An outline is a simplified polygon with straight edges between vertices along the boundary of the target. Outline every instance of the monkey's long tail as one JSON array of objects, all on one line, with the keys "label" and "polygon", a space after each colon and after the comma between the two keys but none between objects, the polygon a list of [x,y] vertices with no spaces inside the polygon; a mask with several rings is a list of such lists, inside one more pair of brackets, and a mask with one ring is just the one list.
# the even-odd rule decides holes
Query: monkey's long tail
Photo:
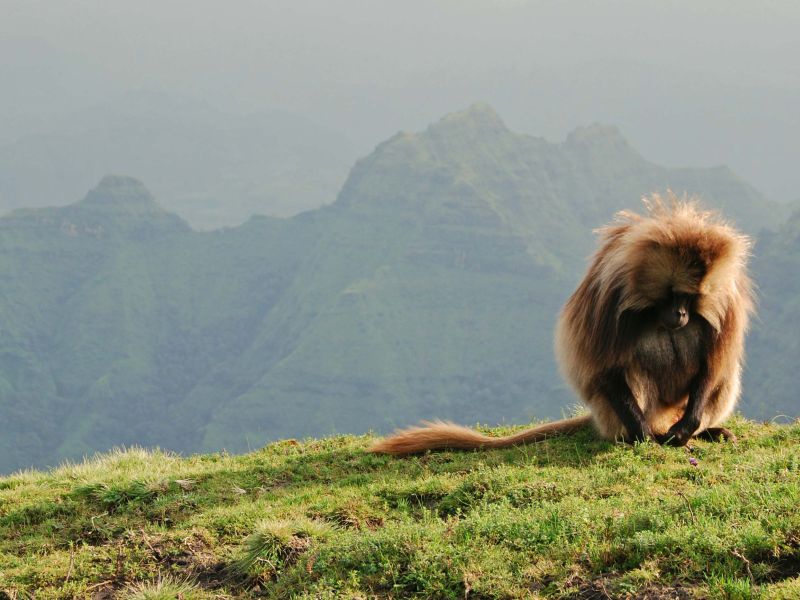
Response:
[{"label": "monkey's long tail", "polygon": [[460,449],[501,448],[536,442],[559,435],[572,433],[590,424],[592,419],[590,415],[584,415],[541,425],[504,437],[490,437],[468,428],[444,421],[423,422],[423,426],[414,427],[397,431],[392,435],[378,442],[369,449],[370,452],[397,455],[413,454],[436,449]]}]

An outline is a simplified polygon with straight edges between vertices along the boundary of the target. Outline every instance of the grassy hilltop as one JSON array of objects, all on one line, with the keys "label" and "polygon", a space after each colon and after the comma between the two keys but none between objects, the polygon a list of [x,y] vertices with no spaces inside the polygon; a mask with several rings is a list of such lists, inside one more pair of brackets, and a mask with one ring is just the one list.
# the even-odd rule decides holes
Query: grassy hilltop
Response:
[{"label": "grassy hilltop", "polygon": [[739,443],[693,442],[690,448],[665,448],[649,443],[632,446],[597,441],[590,431],[518,449],[468,453],[440,452],[402,460],[367,453],[370,436],[277,442],[243,456],[217,454],[182,457],[157,451],[133,450],[115,452],[48,472],[24,472],[0,479],[0,598],[242,598],[246,597],[453,598],[800,598],[800,425],[757,424],[739,419],[732,423]]}]

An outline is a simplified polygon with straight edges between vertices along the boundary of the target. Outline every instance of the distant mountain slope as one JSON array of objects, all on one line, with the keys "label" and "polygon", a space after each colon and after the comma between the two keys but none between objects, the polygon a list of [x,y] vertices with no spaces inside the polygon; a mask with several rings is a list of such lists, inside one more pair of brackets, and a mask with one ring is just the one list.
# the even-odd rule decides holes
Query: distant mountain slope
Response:
[{"label": "distant mountain slope", "polygon": [[47,463],[120,444],[158,445],[179,450],[217,449],[242,450],[279,437],[387,429],[423,418],[444,417],[466,422],[528,421],[532,417],[555,417],[576,401],[558,377],[551,350],[553,318],[580,275],[593,242],[590,229],[606,222],[618,208],[637,206],[639,195],[669,186],[701,194],[754,233],[780,218],[772,204],[724,169],[670,170],[647,163],[615,129],[597,126],[577,130],[561,145],[510,132],[488,106],[478,105],[446,117],[419,134],[398,134],[355,165],[335,204],[288,219],[257,217],[236,228],[199,233],[157,206],[138,180],[108,177],[82,201],[67,207],[18,211],[0,220],[0,411],[0,470]]},{"label": "distant mountain slope", "polygon": [[798,391],[798,368],[800,364],[800,249],[800,209],[798,209],[776,233],[764,232],[755,248],[753,266],[759,287],[759,317],[755,322],[749,340],[748,363],[745,381],[747,385],[744,401],[744,408],[749,414],[767,419],[780,415],[795,419],[800,413],[800,395]]},{"label": "distant mountain slope", "polygon": [[0,215],[14,208],[64,203],[79,197],[105,173],[124,172],[145,179],[167,208],[187,219],[196,228],[207,229],[240,224],[253,214],[289,216],[333,201],[357,153],[352,142],[344,135],[285,111],[266,111],[246,116],[228,115],[205,106],[181,101],[161,93],[131,93],[91,110],[82,111],[49,126],[47,130],[0,147]]}]

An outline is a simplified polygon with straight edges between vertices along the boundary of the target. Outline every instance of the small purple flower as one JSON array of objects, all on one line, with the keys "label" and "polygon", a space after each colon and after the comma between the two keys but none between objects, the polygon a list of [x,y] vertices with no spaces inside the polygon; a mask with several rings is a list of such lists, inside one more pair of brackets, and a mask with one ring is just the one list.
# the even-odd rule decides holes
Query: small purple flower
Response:
[{"label": "small purple flower", "polygon": [[697,467],[698,465],[698,461],[695,457],[691,456],[690,458],[689,456],[689,462],[692,466]]}]

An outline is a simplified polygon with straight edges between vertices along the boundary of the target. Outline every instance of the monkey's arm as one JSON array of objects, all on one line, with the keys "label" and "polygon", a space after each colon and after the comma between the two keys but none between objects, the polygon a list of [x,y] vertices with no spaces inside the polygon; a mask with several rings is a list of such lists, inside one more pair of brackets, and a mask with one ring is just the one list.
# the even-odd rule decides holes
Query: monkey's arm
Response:
[{"label": "monkey's arm", "polygon": [[693,379],[690,385],[687,405],[683,416],[671,427],[669,431],[658,438],[659,443],[677,446],[684,446],[697,431],[701,423],[711,391],[710,379],[707,367],[704,363],[699,373]]},{"label": "monkey's arm", "polygon": [[620,368],[612,368],[601,373],[595,380],[595,389],[608,403],[627,431],[626,442],[641,441],[653,437],[644,415],[631,390],[626,380],[624,370]]}]

